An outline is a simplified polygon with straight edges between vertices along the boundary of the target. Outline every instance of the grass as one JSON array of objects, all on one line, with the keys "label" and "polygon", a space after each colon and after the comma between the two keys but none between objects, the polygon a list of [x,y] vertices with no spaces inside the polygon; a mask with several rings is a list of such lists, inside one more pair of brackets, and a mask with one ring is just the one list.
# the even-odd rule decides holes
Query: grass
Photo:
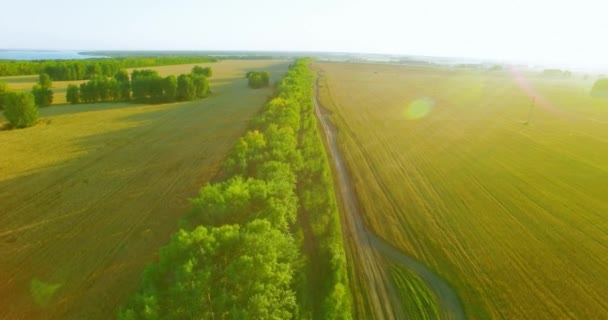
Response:
[{"label": "grass", "polygon": [[441,319],[438,309],[438,306],[434,296],[428,289],[423,281],[415,275],[407,270],[396,265],[392,265],[390,268],[392,279],[399,291],[400,300],[407,315],[411,316],[414,319],[426,320]]},{"label": "grass", "polygon": [[450,283],[461,297],[468,317],[472,319],[554,319],[561,318],[598,319],[608,314],[608,192],[608,100],[593,99],[588,95],[594,79],[584,80],[580,77],[558,79],[517,72],[488,72],[460,69],[360,64],[318,63],[314,66],[324,72],[320,97],[339,129],[339,139],[345,159],[351,170],[367,223],[382,237],[409,254],[424,262]]},{"label": "grass", "polygon": [[[107,319],[115,317],[117,309],[139,285],[144,266],[155,259],[158,250],[176,230],[177,221],[190,206],[187,199],[196,195],[200,186],[205,184],[216,175],[226,153],[247,128],[249,121],[272,93],[272,89],[249,90],[244,74],[251,69],[269,70],[274,79],[279,79],[287,70],[287,61],[224,61],[213,65],[215,74],[211,81],[213,96],[203,100],[163,105],[115,104],[73,105],[53,106],[41,110],[41,123],[28,129],[0,131],[0,275],[0,319]],[[183,72],[191,66],[158,67],[163,72]],[[42,279],[49,285],[33,284],[31,279]],[[53,290],[52,283],[63,285]]]}]

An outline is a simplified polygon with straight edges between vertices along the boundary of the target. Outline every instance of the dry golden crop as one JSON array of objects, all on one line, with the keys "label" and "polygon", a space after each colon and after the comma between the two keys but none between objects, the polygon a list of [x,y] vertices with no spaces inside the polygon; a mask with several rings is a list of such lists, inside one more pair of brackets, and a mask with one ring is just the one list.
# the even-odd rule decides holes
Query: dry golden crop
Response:
[{"label": "dry golden crop", "polygon": [[469,319],[601,319],[608,315],[608,157],[608,101],[590,98],[589,91],[594,82],[575,75],[570,78],[548,78],[519,70],[489,71],[440,67],[424,67],[371,64],[317,63],[314,67],[321,71],[321,101],[329,109],[338,128],[339,140],[368,223],[378,235],[427,264],[452,285],[460,296]]}]

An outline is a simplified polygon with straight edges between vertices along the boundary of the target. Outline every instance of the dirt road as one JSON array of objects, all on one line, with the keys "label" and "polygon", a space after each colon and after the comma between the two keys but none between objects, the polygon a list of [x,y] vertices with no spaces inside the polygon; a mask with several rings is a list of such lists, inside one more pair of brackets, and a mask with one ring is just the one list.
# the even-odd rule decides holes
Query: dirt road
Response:
[{"label": "dirt road", "polygon": [[377,236],[367,228],[363,221],[361,212],[351,178],[347,170],[337,142],[337,129],[331,122],[329,112],[321,107],[318,98],[318,83],[315,83],[315,112],[322,125],[338,181],[342,201],[345,212],[343,222],[346,226],[345,234],[351,235],[352,247],[356,248],[357,267],[361,268],[367,282],[365,286],[368,290],[367,294],[373,315],[377,319],[404,319],[408,317],[400,302],[396,293],[397,289],[390,280],[390,276],[386,267],[382,262],[382,257],[387,257],[407,268],[425,282],[429,289],[435,296],[438,302],[442,319],[465,319],[464,312],[457,295],[442,279],[420,262],[398,250]]}]

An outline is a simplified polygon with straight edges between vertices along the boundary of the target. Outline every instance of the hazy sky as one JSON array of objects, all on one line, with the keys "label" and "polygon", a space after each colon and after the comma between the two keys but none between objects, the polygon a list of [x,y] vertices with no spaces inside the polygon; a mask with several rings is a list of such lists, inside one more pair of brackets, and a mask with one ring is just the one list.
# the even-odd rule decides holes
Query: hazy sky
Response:
[{"label": "hazy sky", "polygon": [[311,0],[307,1],[267,0],[115,0],[87,1],[60,0],[5,1],[0,22],[0,49],[61,49],[80,50],[103,49],[132,50],[143,49],[244,50],[291,50],[368,52],[470,57],[569,63],[608,65],[608,1],[604,0],[387,0]]}]

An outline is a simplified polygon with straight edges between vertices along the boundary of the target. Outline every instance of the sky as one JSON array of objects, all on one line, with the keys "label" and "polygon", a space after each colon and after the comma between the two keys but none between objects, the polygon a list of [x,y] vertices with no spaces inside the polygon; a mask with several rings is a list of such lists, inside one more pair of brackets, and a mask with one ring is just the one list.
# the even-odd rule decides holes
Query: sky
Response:
[{"label": "sky", "polygon": [[361,0],[213,0],[117,0],[89,1],[59,0],[47,1],[35,0],[31,1],[8,1],[3,4],[0,26],[0,49],[115,50],[254,50],[359,52],[495,59],[499,60],[589,66],[608,66],[608,0]]}]

